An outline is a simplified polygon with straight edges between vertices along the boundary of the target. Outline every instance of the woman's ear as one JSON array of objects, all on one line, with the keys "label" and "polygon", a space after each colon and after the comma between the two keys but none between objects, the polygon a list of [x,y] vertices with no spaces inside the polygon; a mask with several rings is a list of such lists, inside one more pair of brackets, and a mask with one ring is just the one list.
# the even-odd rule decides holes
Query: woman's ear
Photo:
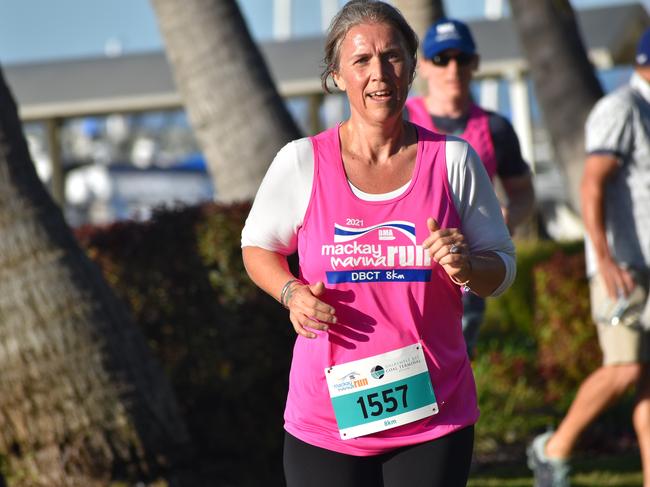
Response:
[{"label": "woman's ear", "polygon": [[341,91],[345,91],[345,84],[342,78],[336,72],[332,72],[331,76],[335,86]]}]

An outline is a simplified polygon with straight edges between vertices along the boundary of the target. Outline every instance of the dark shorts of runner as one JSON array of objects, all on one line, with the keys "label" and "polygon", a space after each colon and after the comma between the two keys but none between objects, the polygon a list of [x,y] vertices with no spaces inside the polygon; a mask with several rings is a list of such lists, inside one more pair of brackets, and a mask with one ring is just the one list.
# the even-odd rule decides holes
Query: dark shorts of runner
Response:
[{"label": "dark shorts of runner", "polygon": [[380,455],[360,457],[331,451],[305,443],[285,432],[284,453],[284,468],[287,487],[440,487],[466,487],[472,456],[474,437],[474,427],[470,426],[435,440],[400,448]]}]

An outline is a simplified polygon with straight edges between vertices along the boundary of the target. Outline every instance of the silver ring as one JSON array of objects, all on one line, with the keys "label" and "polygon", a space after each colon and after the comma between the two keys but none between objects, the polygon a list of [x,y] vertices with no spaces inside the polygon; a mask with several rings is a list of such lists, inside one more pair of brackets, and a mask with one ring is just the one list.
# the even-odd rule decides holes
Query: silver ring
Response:
[{"label": "silver ring", "polygon": [[449,249],[449,253],[453,254],[457,254],[461,253],[461,250],[459,246],[455,244],[452,244]]}]

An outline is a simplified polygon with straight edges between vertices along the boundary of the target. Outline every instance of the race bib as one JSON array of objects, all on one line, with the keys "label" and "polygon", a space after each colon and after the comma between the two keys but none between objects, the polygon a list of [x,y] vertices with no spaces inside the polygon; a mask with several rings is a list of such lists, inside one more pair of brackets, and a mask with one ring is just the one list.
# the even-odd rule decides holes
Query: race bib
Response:
[{"label": "race bib", "polygon": [[366,358],[338,365],[325,369],[325,375],[341,438],[345,440],[393,428],[437,414],[438,408],[421,344],[417,343],[403,348]]}]

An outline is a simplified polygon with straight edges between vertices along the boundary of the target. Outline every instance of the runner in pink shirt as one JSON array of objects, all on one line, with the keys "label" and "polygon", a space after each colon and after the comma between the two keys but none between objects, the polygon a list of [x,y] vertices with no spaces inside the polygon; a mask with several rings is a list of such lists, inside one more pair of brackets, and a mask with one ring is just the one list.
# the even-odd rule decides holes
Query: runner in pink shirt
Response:
[{"label": "runner in pink shirt", "polygon": [[[324,86],[330,76],[338,88],[347,93],[351,118],[320,134],[290,143],[278,154],[262,183],[242,235],[243,257],[248,272],[253,281],[285,306],[298,337],[295,343],[285,415],[285,473],[288,486],[426,486],[453,487],[466,485],[472,453],[473,427],[479,416],[474,381],[461,330],[461,287],[482,296],[503,292],[514,279],[514,249],[486,172],[474,151],[465,142],[428,131],[402,119],[402,112],[415,68],[417,37],[395,8],[383,2],[354,0],[346,5],[332,21],[326,45]],[[301,273],[294,277],[288,269],[286,255],[298,251]]]},{"label": "runner in pink shirt", "polygon": [[[479,107],[473,100],[470,88],[474,72],[478,69],[480,58],[471,31],[465,23],[455,19],[441,18],[428,29],[423,39],[421,49],[422,57],[419,61],[418,74],[426,83],[427,89],[424,95],[409,98],[406,103],[405,117],[410,121],[435,132],[457,136],[468,142],[477,153],[485,167],[491,180],[498,179],[505,195],[502,210],[506,223],[511,233],[533,214],[535,198],[531,172],[521,153],[517,135],[508,120],[499,114]],[[472,293],[464,293],[463,298],[463,331],[469,356],[473,356],[485,310],[485,300]]]}]

